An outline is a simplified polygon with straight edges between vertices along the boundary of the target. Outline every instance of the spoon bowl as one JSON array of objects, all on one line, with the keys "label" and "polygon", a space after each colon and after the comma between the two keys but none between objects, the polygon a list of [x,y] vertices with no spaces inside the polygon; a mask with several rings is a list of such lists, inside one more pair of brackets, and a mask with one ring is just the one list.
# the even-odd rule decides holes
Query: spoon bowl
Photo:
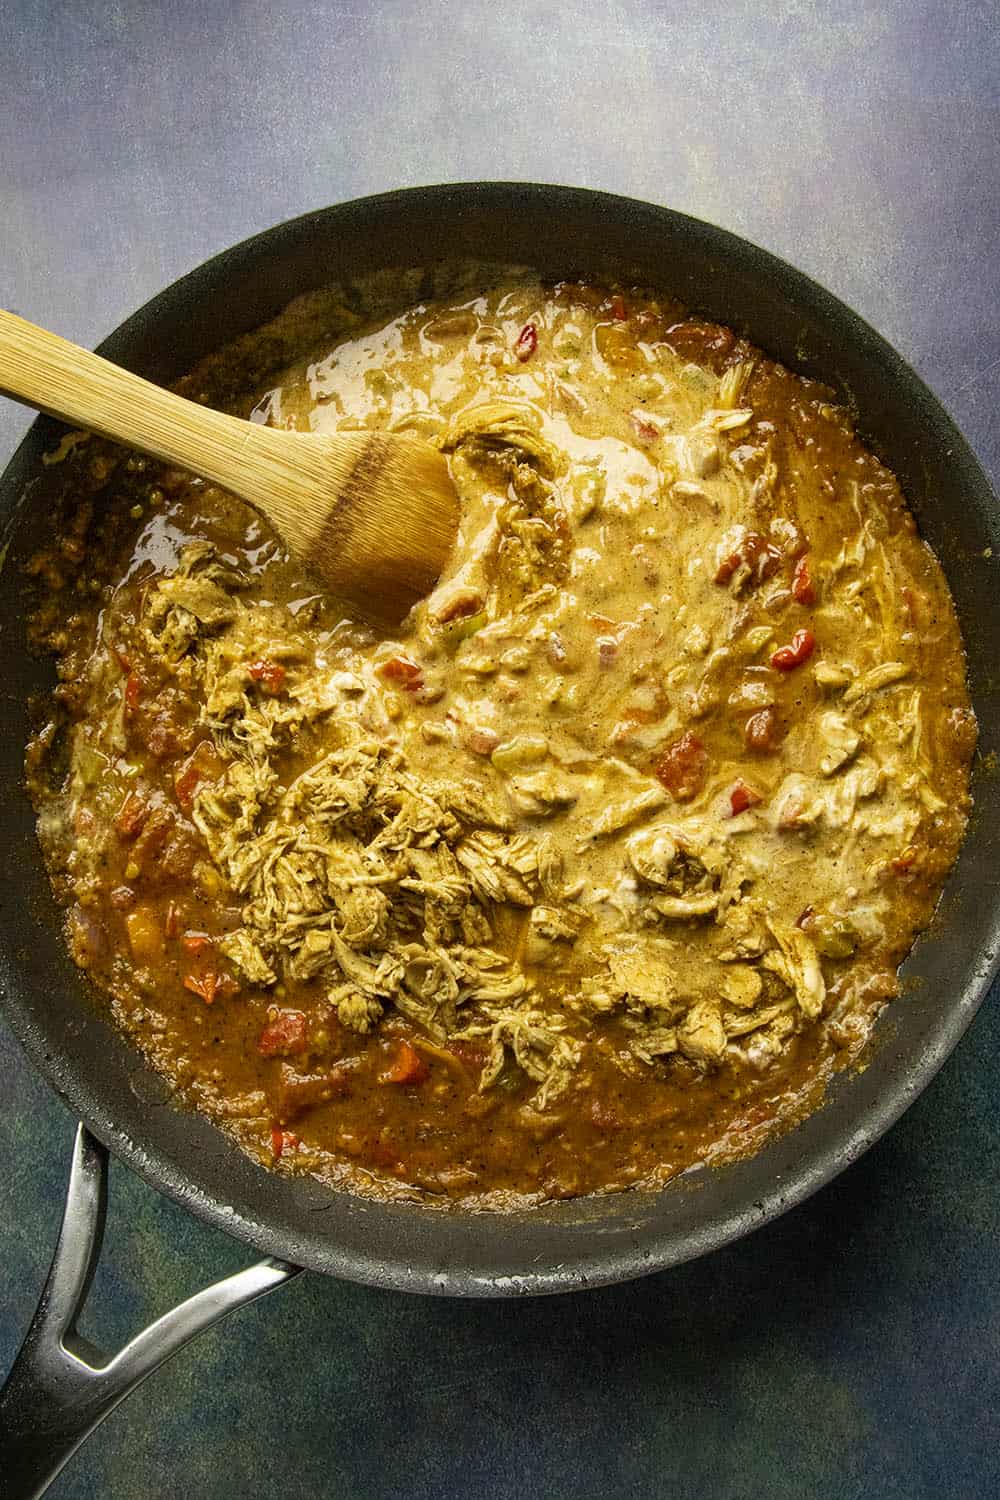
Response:
[{"label": "spoon bowl", "polygon": [[287,544],[347,612],[384,634],[393,631],[438,579],[455,541],[460,507],[445,457],[429,444],[407,435],[371,431],[324,435],[274,429],[214,411],[157,386],[9,312],[0,309],[0,391],[52,415],[199,474],[239,496],[264,515]]}]

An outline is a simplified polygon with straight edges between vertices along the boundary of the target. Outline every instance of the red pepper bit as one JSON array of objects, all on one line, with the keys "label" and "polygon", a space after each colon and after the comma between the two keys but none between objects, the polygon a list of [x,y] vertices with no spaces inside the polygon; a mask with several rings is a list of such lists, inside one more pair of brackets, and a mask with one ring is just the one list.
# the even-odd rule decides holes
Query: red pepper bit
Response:
[{"label": "red pepper bit", "polygon": [[191,812],[198,787],[203,780],[213,780],[220,774],[221,764],[210,742],[202,740],[177,772],[174,779],[174,788],[177,801],[186,814]]},{"label": "red pepper bit", "polygon": [[532,322],[528,322],[523,327],[514,345],[514,351],[517,358],[520,362],[525,362],[535,353],[538,343],[538,337],[536,325]]},{"label": "red pepper bit", "polygon": [[396,1057],[388,1069],[380,1075],[380,1084],[417,1084],[422,1082],[430,1075],[428,1066],[413,1047],[407,1041],[399,1041]]},{"label": "red pepper bit", "polygon": [[744,728],[744,736],[748,748],[757,752],[770,752],[775,748],[778,731],[777,716],[772,706],[761,710],[748,718]]},{"label": "red pepper bit", "polygon": [[479,612],[483,607],[483,596],[478,589],[468,589],[454,595],[436,611],[434,617],[437,623],[443,624],[467,618]]},{"label": "red pepper bit", "polygon": [[610,300],[610,309],[612,317],[616,320],[621,321],[625,321],[627,317],[627,311],[624,297],[620,294],[613,294]]},{"label": "red pepper bit", "polygon": [[190,974],[185,976],[183,981],[184,987],[199,997],[208,1005],[215,1002],[218,980],[218,976],[211,970],[201,976]]},{"label": "red pepper bit", "polygon": [[130,840],[138,836],[149,815],[150,809],[145,800],[134,792],[129,791],[115,819],[115,827],[120,838]]},{"label": "red pepper bit", "polygon": [[691,801],[701,791],[707,777],[709,758],[704,746],[699,737],[688,731],[668,745],[653,769],[653,773],[677,801]]},{"label": "red pepper bit", "polygon": [[730,801],[732,816],[736,816],[750,808],[760,804],[762,800],[761,794],[740,779],[734,785],[730,793]]},{"label": "red pepper bit", "polygon": [[385,680],[396,683],[406,691],[415,692],[423,685],[422,670],[419,664],[404,655],[396,655],[381,663],[376,669],[377,674]]},{"label": "red pepper bit", "polygon": [[185,812],[191,812],[193,805],[194,795],[201,778],[201,774],[197,766],[190,763],[175,777],[175,794],[180,805]]},{"label": "red pepper bit", "polygon": [[274,1125],[271,1130],[271,1141],[272,1153],[275,1160],[279,1160],[286,1150],[294,1150],[301,1144],[300,1138],[291,1132],[285,1131]]},{"label": "red pepper bit", "polygon": [[179,909],[174,901],[170,901],[167,908],[164,927],[164,934],[167,939],[172,939],[177,936],[180,928],[180,913]]},{"label": "red pepper bit", "polygon": [[182,934],[181,941],[182,945],[187,952],[196,955],[204,951],[212,946],[212,940],[206,933],[191,931]]},{"label": "red pepper bit", "polygon": [[143,688],[142,682],[135,672],[131,671],[126,680],[124,692],[124,700],[126,711],[130,713],[136,710],[141,699]]},{"label": "red pepper bit", "polygon": [[306,1017],[302,1012],[291,1010],[274,1012],[258,1038],[258,1051],[262,1057],[289,1056],[305,1052],[308,1047],[308,1030]]},{"label": "red pepper bit", "polygon": [[799,558],[793,571],[791,590],[794,598],[798,603],[804,606],[813,606],[816,601],[816,591],[812,579],[808,554]]},{"label": "red pepper bit", "polygon": [[203,975],[188,974],[183,981],[185,988],[197,995],[209,1006],[219,997],[227,997],[236,993],[238,989],[236,981],[229,975],[220,974],[213,970],[208,970]]},{"label": "red pepper bit", "polygon": [[815,649],[816,641],[812,631],[806,629],[795,632],[790,645],[775,650],[770,659],[770,664],[773,669],[784,672],[792,671],[810,658]]},{"label": "red pepper bit", "polygon": [[719,559],[714,582],[723,585],[727,584],[742,564],[749,569],[753,582],[759,583],[772,576],[780,566],[781,555],[775,547],[768,542],[766,537],[757,532],[748,532],[734,551]]},{"label": "red pepper bit", "polygon": [[280,664],[266,658],[261,658],[249,664],[248,672],[252,680],[259,683],[264,691],[270,694],[275,695],[280,692],[284,684],[286,676],[286,669]]},{"label": "red pepper bit", "polygon": [[740,566],[742,562],[742,556],[737,550],[720,559],[713,580],[718,584],[727,584]]}]

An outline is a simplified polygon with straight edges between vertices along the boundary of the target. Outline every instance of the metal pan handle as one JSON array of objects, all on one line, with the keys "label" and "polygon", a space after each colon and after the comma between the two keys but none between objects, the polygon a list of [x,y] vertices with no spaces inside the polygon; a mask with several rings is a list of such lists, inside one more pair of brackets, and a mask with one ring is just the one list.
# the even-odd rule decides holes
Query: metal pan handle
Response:
[{"label": "metal pan handle", "polygon": [[52,1264],[36,1313],[0,1395],[0,1462],[5,1500],[31,1500],[42,1495],[84,1439],[136,1386],[188,1342],[230,1312],[262,1296],[298,1274],[301,1268],[277,1259],[266,1259],[204,1289],[162,1316],[112,1356],[79,1335],[77,1325],[100,1254],[107,1208],[108,1152],[81,1123],[77,1131],[63,1220]]}]

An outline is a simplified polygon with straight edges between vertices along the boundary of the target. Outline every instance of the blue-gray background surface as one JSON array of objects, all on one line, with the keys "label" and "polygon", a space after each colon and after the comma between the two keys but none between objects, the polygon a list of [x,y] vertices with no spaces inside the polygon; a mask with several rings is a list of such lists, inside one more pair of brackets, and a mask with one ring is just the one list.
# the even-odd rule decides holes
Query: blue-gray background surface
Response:
[{"label": "blue-gray background surface", "polygon": [[[159,288],[215,251],[278,220],[332,201],[400,185],[497,176],[581,184],[648,198],[719,222],[788,258],[852,304],[897,345],[943,398],[996,480],[1000,474],[1000,21],[995,3],[794,3],[485,0],[323,4],[320,0],[0,1],[0,302],[90,345]],[[1000,1125],[997,1112],[998,1006],[991,1000],[940,1078],[882,1143],[823,1193],[776,1224],[711,1259],[625,1287],[524,1305],[424,1302],[307,1277],[204,1337],[134,1395],[85,1447],[52,1491],[62,1500],[176,1495],[232,1500],[604,1497],[987,1497],[1000,1493]],[[57,1225],[73,1124],[0,1029],[0,1369],[9,1364],[33,1308]],[[196,1223],[119,1169],[113,1176],[112,1227],[89,1321],[103,1339],[118,1341],[184,1293],[246,1260],[241,1247]],[[0,402],[0,460],[12,450],[28,418]]]}]

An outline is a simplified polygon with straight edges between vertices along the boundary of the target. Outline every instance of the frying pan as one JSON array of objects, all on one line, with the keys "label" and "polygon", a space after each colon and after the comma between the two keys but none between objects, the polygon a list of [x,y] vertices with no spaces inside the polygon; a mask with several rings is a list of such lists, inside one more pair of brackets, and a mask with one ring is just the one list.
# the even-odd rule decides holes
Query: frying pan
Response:
[{"label": "frying pan", "polygon": [[[40,418],[0,480],[0,542],[5,560],[0,606],[7,700],[0,750],[5,865],[19,876],[0,885],[0,987],[6,1016],[31,1059],[80,1120],[63,1228],[41,1305],[0,1400],[0,1432],[10,1496],[38,1495],[90,1428],[135,1384],[209,1322],[306,1268],[384,1288],[456,1296],[520,1296],[593,1287],[675,1265],[739,1237],[801,1201],[858,1157],[925,1088],[969,1024],[994,974],[1000,929],[993,834],[1000,805],[1000,781],[976,761],[974,818],[935,922],[905,963],[905,993],[880,1020],[866,1069],[836,1078],[823,1108],[749,1160],[688,1174],[666,1189],[566,1201],[501,1217],[374,1201],[261,1169],[202,1116],[174,1107],[163,1083],[105,1018],[65,950],[21,780],[27,699],[51,685],[51,666],[26,652],[21,565],[45,538],[55,472],[40,463],[61,429]],[[778,360],[832,385],[855,412],[862,437],[897,474],[924,534],[945,566],[964,632],[983,755],[996,747],[1000,725],[990,650],[1000,589],[1000,512],[984,473],[937,400],[889,345],[842,303],[776,257],[718,228],[660,207],[577,189],[519,184],[466,184],[401,191],[327,208],[269,230],[203,265],[148,303],[100,346],[104,355],[160,383],[170,383],[210,352],[269,319],[298,294],[382,267],[419,267],[460,259],[528,264],[550,278],[585,276],[651,282],[748,336]],[[269,1257],[177,1308],[112,1359],[79,1338],[75,1322],[99,1254],[108,1149],[156,1188]]]}]

